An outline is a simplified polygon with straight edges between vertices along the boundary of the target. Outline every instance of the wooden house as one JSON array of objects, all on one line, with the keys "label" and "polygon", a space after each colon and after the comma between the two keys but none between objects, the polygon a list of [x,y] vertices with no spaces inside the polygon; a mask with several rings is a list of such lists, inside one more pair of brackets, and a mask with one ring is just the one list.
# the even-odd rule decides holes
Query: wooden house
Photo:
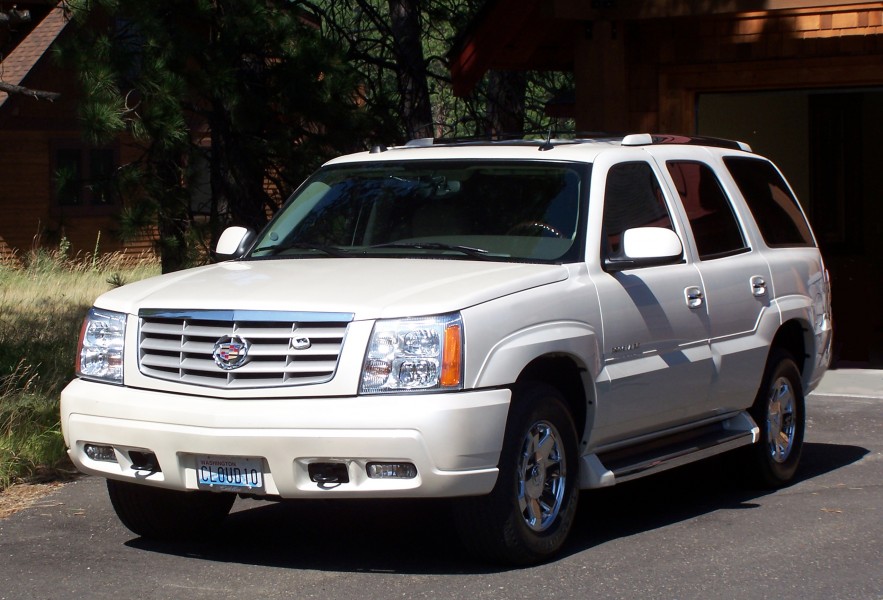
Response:
[{"label": "wooden house", "polygon": [[455,92],[465,96],[488,70],[554,70],[574,73],[574,99],[563,113],[575,119],[577,130],[700,134],[743,140],[781,166],[797,192],[813,224],[832,274],[836,349],[841,364],[883,365],[883,181],[883,2],[787,0],[490,0],[450,56]]},{"label": "wooden house", "polygon": [[[62,9],[53,3],[19,1],[17,9],[30,11],[30,21],[17,25],[0,38],[0,82],[34,90],[49,91],[60,94],[58,100],[50,101],[19,94],[10,94],[0,91],[0,258],[23,254],[35,247],[57,246],[63,238],[68,241],[72,252],[108,251],[125,251],[136,254],[152,250],[152,241],[145,238],[132,243],[123,243],[117,234],[116,218],[119,213],[121,199],[89,185],[128,158],[126,146],[118,142],[102,148],[89,147],[82,141],[76,111],[76,102],[79,92],[75,76],[60,69],[54,61],[51,50],[64,34],[68,24]],[[56,176],[60,172],[68,172],[70,185],[59,187]]]}]

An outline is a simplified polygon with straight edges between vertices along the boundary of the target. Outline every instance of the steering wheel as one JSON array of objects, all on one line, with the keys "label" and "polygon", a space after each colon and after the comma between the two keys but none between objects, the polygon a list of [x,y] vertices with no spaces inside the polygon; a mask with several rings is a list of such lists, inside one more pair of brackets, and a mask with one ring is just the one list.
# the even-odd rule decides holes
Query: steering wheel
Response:
[{"label": "steering wheel", "polygon": [[[525,221],[515,225],[508,230],[505,235],[532,235],[536,237],[547,237],[564,238],[563,234],[557,229],[547,223],[538,221]],[[531,231],[539,232],[531,234]]]}]

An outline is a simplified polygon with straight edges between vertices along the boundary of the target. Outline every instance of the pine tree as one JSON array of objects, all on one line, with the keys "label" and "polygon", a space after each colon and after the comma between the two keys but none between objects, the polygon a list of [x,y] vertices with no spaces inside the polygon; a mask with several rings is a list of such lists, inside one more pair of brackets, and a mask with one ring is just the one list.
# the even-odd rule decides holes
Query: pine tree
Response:
[{"label": "pine tree", "polygon": [[193,195],[205,178],[209,183],[208,238],[214,242],[223,226],[234,222],[258,230],[283,199],[325,158],[363,146],[370,123],[358,100],[358,78],[343,60],[337,48],[321,35],[316,21],[287,0],[166,0],[157,3],[138,0],[67,0],[75,33],[60,50],[61,58],[78,72],[84,91],[80,112],[86,139],[98,145],[125,134],[141,150],[140,159],[119,167],[117,181],[126,199],[122,230],[130,235],[146,226],[157,227],[164,272],[187,265],[187,252],[199,223]]},{"label": "pine tree", "polygon": [[572,74],[531,72],[490,72],[467,99],[454,97],[450,77],[447,54],[486,2],[478,0],[298,0],[322,18],[323,31],[345,49],[346,59],[360,72],[365,104],[375,123],[374,132],[386,143],[401,142],[413,137],[518,136],[525,132],[548,131],[552,120],[544,114],[546,101],[564,94],[573,87]]}]

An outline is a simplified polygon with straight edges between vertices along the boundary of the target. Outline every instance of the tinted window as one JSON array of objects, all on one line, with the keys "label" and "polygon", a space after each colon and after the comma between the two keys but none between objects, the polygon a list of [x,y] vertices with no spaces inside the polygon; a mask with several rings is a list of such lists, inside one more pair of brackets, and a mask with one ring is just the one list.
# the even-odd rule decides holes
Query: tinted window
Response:
[{"label": "tinted window", "polygon": [[797,202],[779,173],[769,162],[763,160],[738,157],[726,157],[724,161],[752,212],[762,235],[767,245],[772,247],[793,246],[813,246],[814,243],[810,229],[801,211]]},{"label": "tinted window", "polygon": [[609,170],[607,178],[604,205],[603,227],[607,247],[602,249],[602,256],[616,256],[620,250],[622,234],[626,230],[639,227],[660,227],[674,230],[657,177],[648,163],[640,162],[617,164]]},{"label": "tinted window", "polygon": [[734,214],[730,203],[717,177],[709,166],[700,162],[678,161],[669,161],[667,167],[677,190],[681,198],[691,226],[700,259],[707,259],[729,255],[747,250],[739,223]]}]

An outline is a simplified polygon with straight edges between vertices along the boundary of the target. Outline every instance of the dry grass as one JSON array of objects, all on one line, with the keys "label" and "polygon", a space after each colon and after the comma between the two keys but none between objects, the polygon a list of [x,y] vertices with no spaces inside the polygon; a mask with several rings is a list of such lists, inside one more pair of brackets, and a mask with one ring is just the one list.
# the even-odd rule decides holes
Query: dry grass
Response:
[{"label": "dry grass", "polygon": [[10,260],[0,263],[0,490],[23,478],[32,477],[40,471],[67,465],[59,424],[58,399],[60,391],[73,376],[73,366],[79,329],[84,315],[97,296],[113,287],[160,273],[158,261],[146,257],[136,261],[118,254],[68,257],[63,246],[54,252],[36,251],[18,261]]},{"label": "dry grass", "polygon": [[39,501],[60,488],[64,483],[61,481],[50,481],[52,482],[39,483],[17,484],[8,487],[0,493],[0,519],[6,518],[18,512],[34,505]]}]

